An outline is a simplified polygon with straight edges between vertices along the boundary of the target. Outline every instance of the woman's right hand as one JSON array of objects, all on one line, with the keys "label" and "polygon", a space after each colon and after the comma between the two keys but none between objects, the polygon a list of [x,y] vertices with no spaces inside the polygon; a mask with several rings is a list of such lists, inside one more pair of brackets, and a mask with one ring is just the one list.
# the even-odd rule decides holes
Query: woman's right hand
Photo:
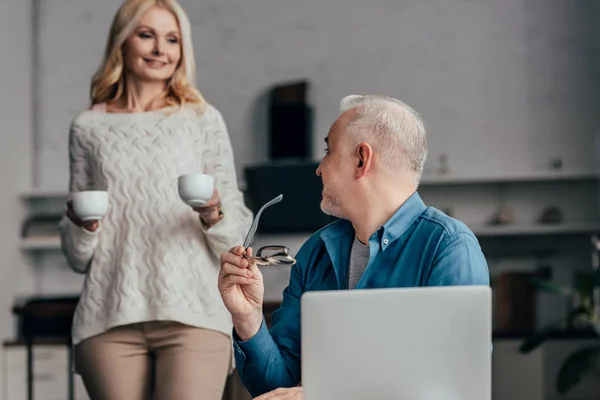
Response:
[{"label": "woman's right hand", "polygon": [[[233,323],[237,334],[244,341],[254,336],[259,330],[263,320],[262,308],[264,293],[264,285],[262,275],[256,264],[249,261],[244,255],[244,248],[240,245],[221,255],[221,266],[218,281],[218,287],[222,298],[226,307],[231,314]],[[252,256],[252,248],[248,248],[246,252],[247,256]]]},{"label": "woman's right hand", "polygon": [[73,210],[72,204],[72,200],[69,199],[66,204],[67,207],[66,212],[67,217],[76,225],[87,230],[91,232],[95,232],[98,228],[99,224],[98,220],[83,221],[78,218]]}]

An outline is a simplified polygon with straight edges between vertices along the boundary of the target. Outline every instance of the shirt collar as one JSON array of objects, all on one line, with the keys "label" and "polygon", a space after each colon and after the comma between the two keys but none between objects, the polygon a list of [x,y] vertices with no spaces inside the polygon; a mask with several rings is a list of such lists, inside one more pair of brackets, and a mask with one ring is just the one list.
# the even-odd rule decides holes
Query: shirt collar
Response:
[{"label": "shirt collar", "polygon": [[399,208],[394,214],[381,228],[382,245],[382,249],[385,249],[388,245],[402,236],[414,222],[427,208],[417,192],[414,192]]},{"label": "shirt collar", "polygon": [[[374,233],[371,240],[378,236],[382,250],[384,250],[393,242],[402,236],[414,222],[427,208],[418,193],[414,192],[398,209],[392,216],[378,231]],[[340,220],[321,231],[321,238],[325,241],[341,237],[350,233],[354,236],[354,230],[352,224],[346,220]]]}]

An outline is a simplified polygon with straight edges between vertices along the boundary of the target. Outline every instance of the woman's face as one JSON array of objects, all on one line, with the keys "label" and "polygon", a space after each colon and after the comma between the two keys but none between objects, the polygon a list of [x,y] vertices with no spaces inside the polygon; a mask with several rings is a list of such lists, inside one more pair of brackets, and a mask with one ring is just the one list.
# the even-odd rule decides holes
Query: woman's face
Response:
[{"label": "woman's face", "polygon": [[177,19],[170,11],[159,7],[153,7],[142,16],[139,24],[123,45],[123,52],[125,69],[129,76],[146,82],[165,81],[171,78],[177,67],[181,58],[181,37]]}]

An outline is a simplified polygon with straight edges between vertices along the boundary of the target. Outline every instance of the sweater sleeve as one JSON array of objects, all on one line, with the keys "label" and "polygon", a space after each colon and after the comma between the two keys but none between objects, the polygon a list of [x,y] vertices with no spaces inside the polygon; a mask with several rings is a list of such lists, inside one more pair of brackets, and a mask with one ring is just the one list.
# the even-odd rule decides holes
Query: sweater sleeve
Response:
[{"label": "sweater sleeve", "polygon": [[[94,232],[89,231],[74,224],[65,214],[59,223],[59,228],[61,243],[61,249],[66,258],[68,264],[74,271],[82,274],[87,272],[95,249],[98,243],[98,237],[101,230],[101,226]],[[73,121],[70,128],[69,137],[69,168],[70,172],[69,183],[69,193],[93,189],[90,165],[87,152],[82,142],[81,132]]]},{"label": "sweater sleeve", "polygon": [[221,201],[224,218],[216,224],[208,228],[201,224],[204,233],[212,252],[218,257],[234,246],[242,244],[252,222],[253,213],[245,205],[243,193],[239,190],[233,152],[227,128],[220,112],[210,105],[211,109],[207,111],[210,121],[209,128],[206,132],[205,147],[203,152],[204,170],[206,174],[213,176]]}]

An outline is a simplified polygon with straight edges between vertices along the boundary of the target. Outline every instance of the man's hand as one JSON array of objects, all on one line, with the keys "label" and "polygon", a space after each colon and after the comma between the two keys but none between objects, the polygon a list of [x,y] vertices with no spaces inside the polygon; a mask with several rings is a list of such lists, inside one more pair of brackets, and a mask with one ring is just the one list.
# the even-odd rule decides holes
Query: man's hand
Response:
[{"label": "man's hand", "polygon": [[[236,333],[244,341],[254,336],[260,328],[263,318],[262,308],[264,292],[264,287],[262,275],[255,263],[251,263],[244,255],[244,250],[243,246],[236,246],[227,253],[221,255],[221,267],[218,282],[219,291],[226,307],[231,314]],[[246,254],[252,256],[252,248],[248,248]]]},{"label": "man's hand", "polygon": [[302,387],[296,387],[292,388],[279,388],[255,398],[254,400],[294,400],[303,399],[303,392]]}]

